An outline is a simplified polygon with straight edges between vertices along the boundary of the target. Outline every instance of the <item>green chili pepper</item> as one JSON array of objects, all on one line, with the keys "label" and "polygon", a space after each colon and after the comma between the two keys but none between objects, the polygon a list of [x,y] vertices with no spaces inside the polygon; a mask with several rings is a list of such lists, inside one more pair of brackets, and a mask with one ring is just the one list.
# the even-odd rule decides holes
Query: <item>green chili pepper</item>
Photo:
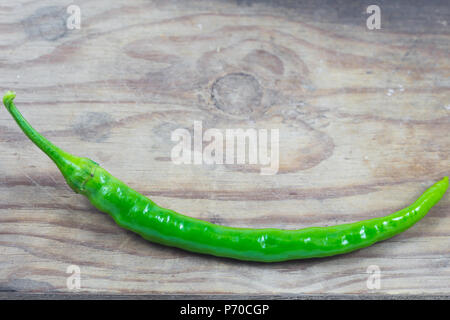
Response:
[{"label": "green chili pepper", "polygon": [[58,148],[37,132],[21,115],[14,104],[15,93],[7,92],[3,99],[4,104],[24,133],[44,152],[52,159],[62,173],[69,186],[76,192],[86,196],[96,208],[109,214],[119,226],[135,232],[150,241],[191,251],[242,260],[269,262],[329,256],[346,253],[369,246],[377,242],[393,237],[409,228],[426,215],[429,210],[441,199],[448,186],[448,176],[442,179],[427,190],[409,207],[387,216],[348,224],[324,227],[314,227],[296,230],[235,228],[217,225],[177,213],[171,210],[160,207],[151,200],[135,191],[113,176],[95,162],[87,158],[76,157]]}]

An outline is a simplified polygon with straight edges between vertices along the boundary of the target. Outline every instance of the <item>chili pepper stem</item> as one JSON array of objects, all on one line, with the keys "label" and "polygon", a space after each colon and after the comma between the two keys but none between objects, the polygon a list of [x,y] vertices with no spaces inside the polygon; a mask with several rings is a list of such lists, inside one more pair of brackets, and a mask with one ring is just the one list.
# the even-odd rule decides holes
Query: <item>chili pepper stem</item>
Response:
[{"label": "chili pepper stem", "polygon": [[21,114],[16,107],[13,101],[16,95],[15,92],[9,91],[5,95],[3,99],[4,104],[13,117],[16,122],[30,140],[52,159],[58,167],[63,164],[66,159],[66,154],[68,154],[54,145],[48,140],[34,129]]},{"label": "chili pepper stem", "polygon": [[9,91],[3,96],[3,103],[16,122],[28,138],[48,156],[57,166],[63,174],[68,184],[74,191],[78,193],[82,192],[82,188],[92,172],[93,172],[93,167],[99,165],[89,159],[77,157],[64,151],[56,146],[35,130],[21,114],[16,107],[13,101],[16,96],[15,92]]}]

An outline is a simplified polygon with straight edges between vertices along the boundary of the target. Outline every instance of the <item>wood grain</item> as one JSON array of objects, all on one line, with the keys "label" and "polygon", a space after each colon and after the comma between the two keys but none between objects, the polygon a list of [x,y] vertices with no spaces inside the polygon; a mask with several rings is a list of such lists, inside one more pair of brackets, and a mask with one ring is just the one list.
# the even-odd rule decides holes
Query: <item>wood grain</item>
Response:
[{"label": "wood grain", "polygon": [[[198,218],[229,226],[296,228],[338,224],[385,215],[409,204],[436,180],[450,173],[450,120],[449,7],[444,2],[421,6],[418,2],[381,3],[382,30],[366,29],[365,1],[342,4],[308,1],[114,1],[77,1],[82,14],[80,31],[65,28],[67,2],[38,0],[12,2],[0,6],[0,91],[16,90],[16,104],[31,123],[47,137],[71,153],[92,158],[116,176],[161,205]],[[0,291],[16,295],[38,294],[55,295],[146,295],[209,294],[274,297],[347,295],[450,295],[450,198],[447,194],[425,219],[405,233],[367,249],[337,257],[271,264],[245,263],[195,254],[146,242],[138,236],[119,228],[108,216],[95,210],[87,200],[71,191],[54,165],[25,138],[5,110],[0,113]],[[264,176],[249,165],[175,165],[170,160],[172,132],[179,127],[192,131],[194,121],[202,121],[204,129],[277,128],[280,132],[280,169],[278,175]],[[81,267],[81,289],[74,292],[66,287],[68,265]],[[381,289],[367,289],[368,267],[375,264],[381,271]]]}]

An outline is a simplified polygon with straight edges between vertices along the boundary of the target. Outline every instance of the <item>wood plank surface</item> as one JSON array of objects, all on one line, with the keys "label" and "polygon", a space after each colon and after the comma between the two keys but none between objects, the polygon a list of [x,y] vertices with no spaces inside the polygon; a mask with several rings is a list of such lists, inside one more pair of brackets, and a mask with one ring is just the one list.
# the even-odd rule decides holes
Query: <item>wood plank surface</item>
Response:
[{"label": "wood plank surface", "polygon": [[[166,208],[222,225],[259,228],[270,227],[290,229],[338,224],[382,216],[408,205],[432,183],[450,172],[450,31],[450,9],[446,1],[424,4],[420,1],[381,2],[381,30],[366,29],[366,9],[370,2],[297,1],[75,1],[81,11],[81,29],[68,30],[66,25],[68,1],[4,1],[0,6],[0,89],[17,91],[16,104],[30,123],[61,148],[96,161],[114,175]],[[242,262],[195,254],[150,243],[116,225],[108,216],[97,211],[85,198],[72,192],[52,162],[27,140],[3,107],[0,112],[0,292],[7,294],[84,295],[173,295],[182,294],[258,296],[353,295],[450,295],[450,194],[446,195],[427,217],[405,233],[369,248],[337,257],[270,264]],[[195,121],[201,121],[204,129],[280,129],[280,167],[277,175],[262,175],[250,165],[175,165],[171,160],[171,133],[180,127],[192,131]],[[67,288],[67,268],[73,264],[81,269],[81,289]],[[380,288],[368,287],[370,265],[380,268]]]}]

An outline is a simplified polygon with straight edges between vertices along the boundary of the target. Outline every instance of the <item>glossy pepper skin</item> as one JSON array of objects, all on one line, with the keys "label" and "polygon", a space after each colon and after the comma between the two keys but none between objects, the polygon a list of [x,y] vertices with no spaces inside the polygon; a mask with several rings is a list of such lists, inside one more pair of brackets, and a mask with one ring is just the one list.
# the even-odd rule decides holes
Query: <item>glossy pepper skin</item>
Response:
[{"label": "glossy pepper skin", "polygon": [[25,134],[44,152],[51,158],[61,171],[69,186],[76,192],[86,196],[96,208],[109,214],[119,226],[140,234],[144,238],[150,241],[191,251],[242,260],[268,262],[331,256],[349,252],[369,246],[377,242],[393,237],[409,228],[426,215],[429,210],[440,200],[448,187],[448,177],[443,178],[427,190],[412,204],[406,208],[388,216],[346,224],[324,227],[315,227],[296,230],[235,228],[217,225],[177,213],[171,210],[160,207],[152,201],[129,187],[90,159],[73,156],[55,146],[31,127],[18,111],[13,101],[15,93],[7,92],[3,100],[6,107]]}]

